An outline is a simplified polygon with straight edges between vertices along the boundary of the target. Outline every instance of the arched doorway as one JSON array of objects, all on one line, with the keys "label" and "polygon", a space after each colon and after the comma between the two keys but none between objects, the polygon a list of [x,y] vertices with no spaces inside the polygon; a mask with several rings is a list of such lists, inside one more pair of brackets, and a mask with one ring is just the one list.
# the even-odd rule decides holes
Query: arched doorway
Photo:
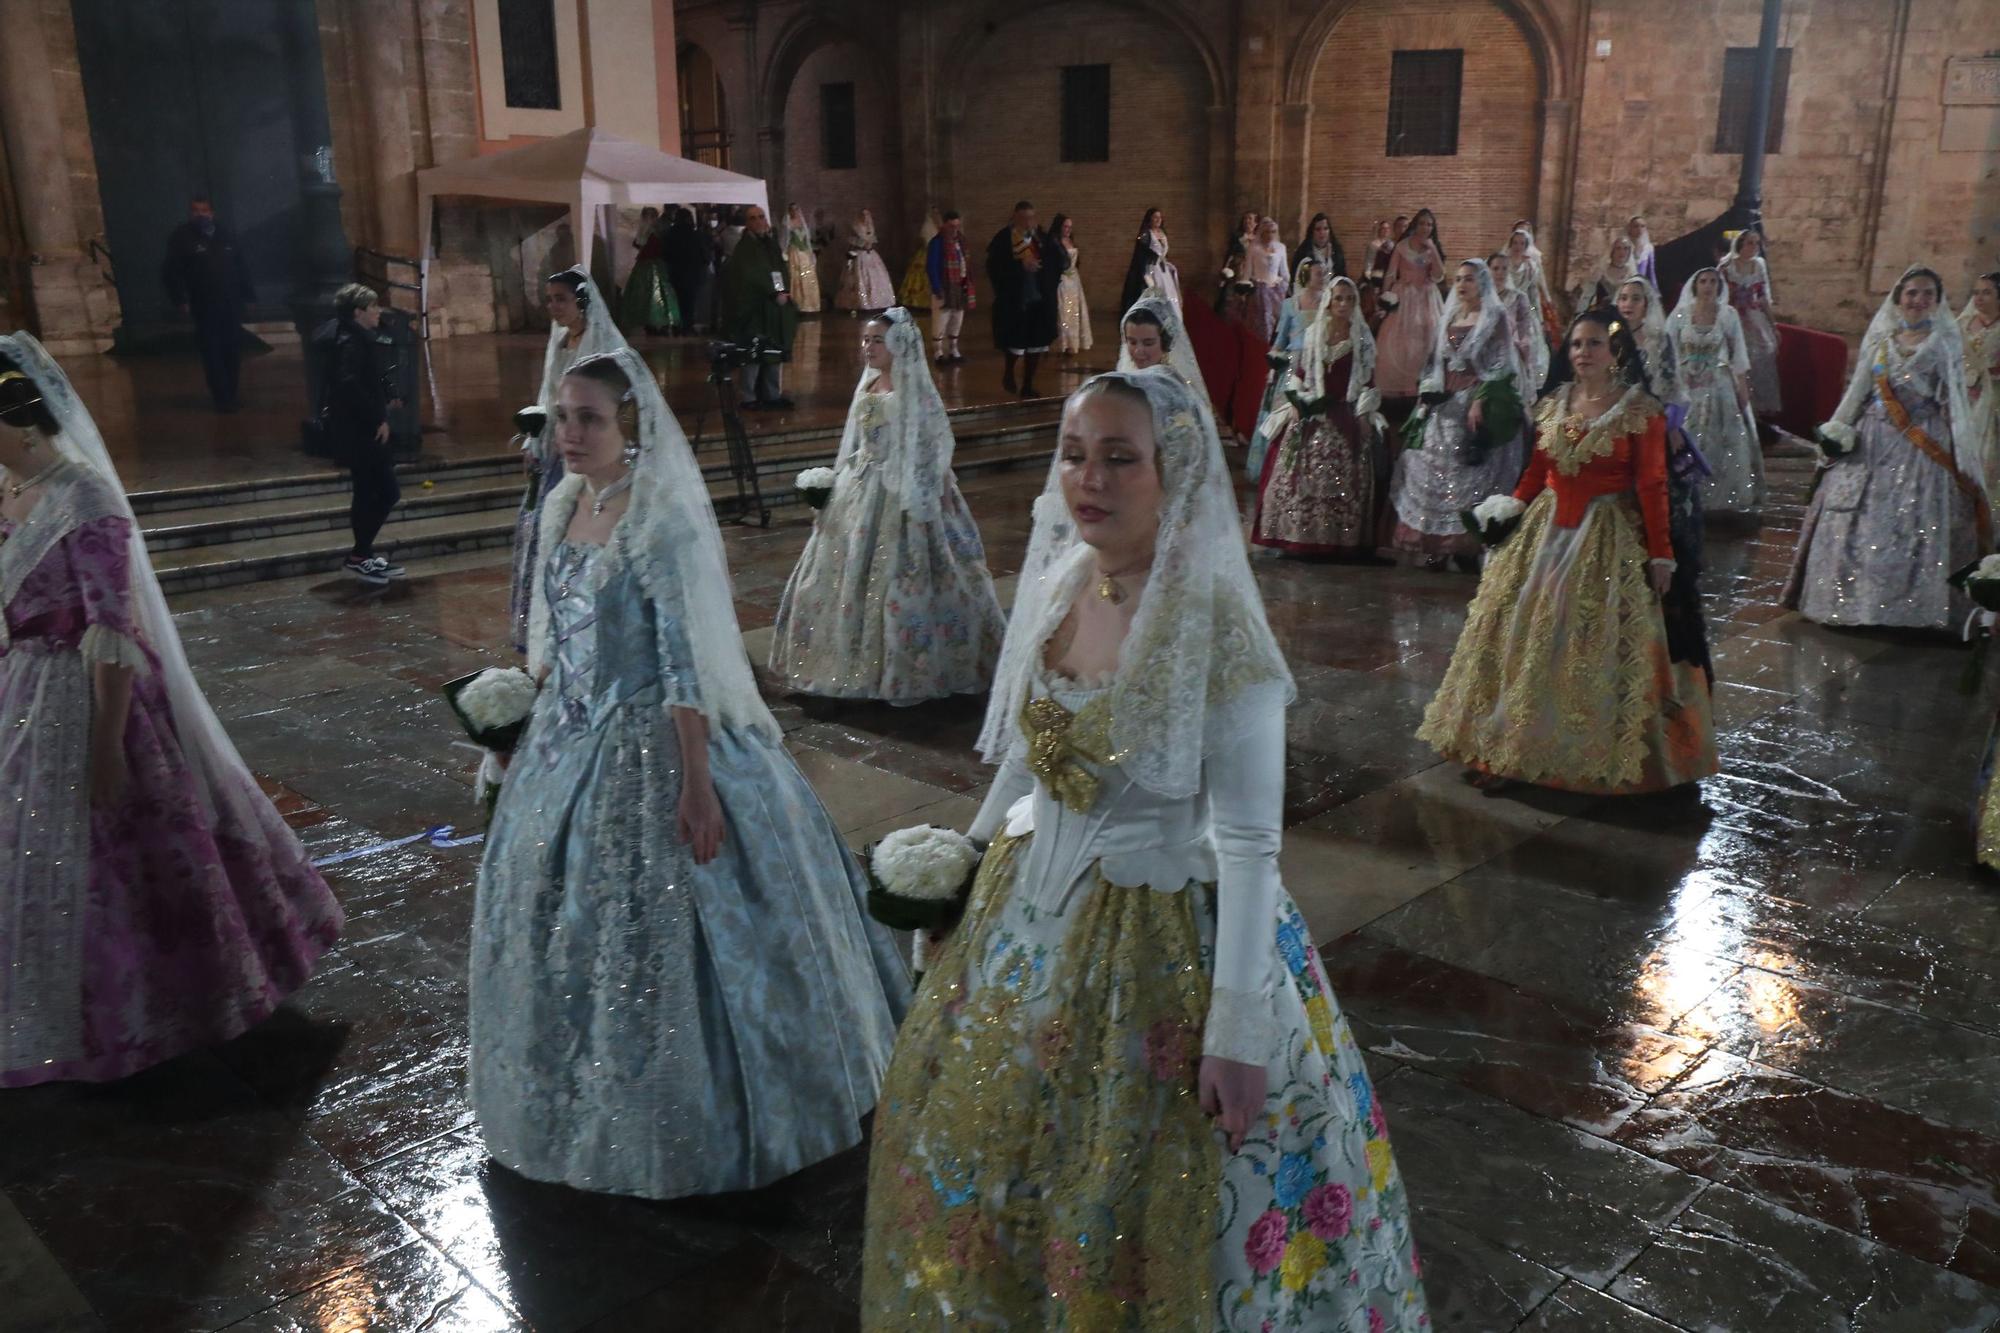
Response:
[{"label": "arched doorway", "polygon": [[687,43],[680,45],[677,56],[677,69],[682,156],[724,169],[730,169],[731,141],[724,90],[713,59],[698,45]]},{"label": "arched doorway", "polygon": [[[1358,255],[1376,219],[1433,208],[1450,258],[1482,257],[1501,247],[1515,218],[1534,216],[1541,155],[1540,107],[1544,76],[1533,46],[1514,15],[1495,0],[1357,0],[1340,11],[1310,71],[1305,212],[1327,211],[1352,256]],[[1396,52],[1461,52],[1456,152],[1449,155],[1390,155],[1390,77]]]},{"label": "arched doorway", "polygon": [[847,230],[861,207],[870,208],[876,223],[882,257],[893,278],[900,280],[920,219],[903,206],[896,106],[882,78],[876,55],[854,40],[836,39],[815,43],[799,60],[772,107],[782,127],[782,176],[773,171],[773,208],[780,210],[798,202],[810,220],[823,211],[837,228],[836,243],[822,258],[825,293],[833,296],[845,259]]},{"label": "arched doorway", "polygon": [[[1074,219],[1082,277],[1095,316],[1115,313],[1142,209],[1156,206],[1165,212],[1175,260],[1191,291],[1206,291],[1219,255],[1210,189],[1210,108],[1224,101],[1213,63],[1188,35],[1141,8],[1084,0],[1057,8],[1016,3],[998,21],[976,25],[976,38],[942,65],[958,74],[944,98],[937,153],[948,166],[953,196],[936,202],[962,211],[975,256],[1004,224],[1016,199],[1031,199],[1045,225],[1060,211]],[[1062,161],[1062,67],[1109,65],[1109,161]]]}]

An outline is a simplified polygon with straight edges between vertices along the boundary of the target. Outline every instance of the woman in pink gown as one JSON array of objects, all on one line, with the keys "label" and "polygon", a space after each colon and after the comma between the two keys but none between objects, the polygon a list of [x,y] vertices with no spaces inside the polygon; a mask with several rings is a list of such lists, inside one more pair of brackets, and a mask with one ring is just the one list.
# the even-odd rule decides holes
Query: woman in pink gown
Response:
[{"label": "woman in pink gown", "polygon": [[123,1077],[200,1046],[234,1037],[261,1020],[306,979],[343,924],[338,903],[227,739],[194,682],[129,506],[94,425],[59,368],[31,336],[0,337],[0,422],[11,428],[0,433],[0,725],[0,1087]]},{"label": "woman in pink gown", "polygon": [[1378,330],[1377,387],[1385,398],[1415,397],[1419,379],[1435,342],[1442,304],[1438,286],[1447,271],[1433,213],[1428,208],[1419,210],[1395,247],[1384,282],[1384,299],[1394,304]]}]

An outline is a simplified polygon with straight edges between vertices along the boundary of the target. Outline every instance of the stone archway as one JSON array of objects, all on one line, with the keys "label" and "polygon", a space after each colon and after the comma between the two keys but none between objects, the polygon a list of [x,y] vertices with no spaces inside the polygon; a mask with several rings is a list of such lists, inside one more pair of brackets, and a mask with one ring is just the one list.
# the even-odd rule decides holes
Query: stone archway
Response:
[{"label": "stone archway", "polygon": [[[936,122],[937,202],[961,210],[975,252],[1005,223],[1014,200],[1031,199],[1045,224],[1061,211],[1074,219],[1086,292],[1096,315],[1115,310],[1142,208],[1159,206],[1167,215],[1174,259],[1190,283],[1205,284],[1215,267],[1227,172],[1228,83],[1225,66],[1201,30],[1172,4],[1139,5],[1126,0],[1072,0],[1053,14],[1054,0],[993,4],[961,25],[945,46],[942,66],[956,73],[940,90]],[[1111,154],[1108,162],[1061,162],[1061,66],[1111,65]],[[1022,35],[1031,31],[1036,61],[1021,61]]]},{"label": "stone archway", "polygon": [[[915,230],[902,205],[900,113],[893,68],[886,58],[884,44],[862,28],[845,23],[818,6],[807,6],[787,21],[769,47],[757,83],[762,120],[757,132],[773,209],[781,212],[794,199],[811,209],[824,196],[839,213],[843,229],[855,207],[872,207],[884,242],[884,259],[900,276],[898,251]],[[829,171],[820,160],[818,86],[823,82],[848,82],[856,86],[856,123],[867,131],[857,135],[857,166]]]},{"label": "stone archway", "polygon": [[[1568,142],[1568,80],[1556,29],[1540,0],[1327,0],[1304,27],[1283,73],[1281,198],[1296,202],[1300,220],[1321,209],[1331,213],[1351,255],[1360,252],[1375,218],[1428,205],[1436,210],[1453,256],[1482,255],[1501,244],[1514,217],[1541,218],[1545,250],[1555,240],[1565,171],[1549,169],[1552,148],[1559,157]],[[1465,55],[1459,152],[1451,157],[1388,157],[1386,139],[1389,67],[1394,49],[1464,49]]]}]

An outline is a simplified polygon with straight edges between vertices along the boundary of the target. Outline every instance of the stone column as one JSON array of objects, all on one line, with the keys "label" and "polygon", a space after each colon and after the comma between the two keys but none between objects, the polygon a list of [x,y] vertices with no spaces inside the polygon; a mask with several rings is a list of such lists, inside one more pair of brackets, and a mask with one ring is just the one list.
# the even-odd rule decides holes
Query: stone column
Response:
[{"label": "stone column", "polygon": [[351,68],[360,64],[358,83],[365,112],[365,146],[374,187],[373,235],[366,242],[390,254],[418,257],[414,171],[417,165],[412,137],[406,52],[410,36],[409,6],[399,0],[355,0],[358,42]]},{"label": "stone column", "polygon": [[93,266],[85,259],[69,188],[70,175],[40,0],[0,0],[0,121],[30,257],[30,291],[38,334],[56,356],[107,349],[109,336],[100,336],[91,319],[89,292],[104,287]]},{"label": "stone column", "polygon": [[759,128],[757,132],[760,159],[763,165],[768,194],[768,214],[774,228],[782,224],[789,197],[786,191],[785,133],[782,125],[767,125]]}]

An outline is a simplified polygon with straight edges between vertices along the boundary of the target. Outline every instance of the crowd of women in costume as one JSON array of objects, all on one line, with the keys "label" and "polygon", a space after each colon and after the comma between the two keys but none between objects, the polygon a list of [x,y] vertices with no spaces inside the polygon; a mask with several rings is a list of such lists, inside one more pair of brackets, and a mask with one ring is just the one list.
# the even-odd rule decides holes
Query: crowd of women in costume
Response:
[{"label": "crowd of women in costume", "polygon": [[[1365,1064],[1278,868],[1290,671],[1266,620],[1251,550],[1378,559],[1384,549],[1481,572],[1455,653],[1418,733],[1488,792],[1521,782],[1610,795],[1684,788],[1716,769],[1698,581],[1704,510],[1754,510],[1768,268],[1745,236],[1665,307],[1647,275],[1643,225],[1611,249],[1578,314],[1561,320],[1527,226],[1488,258],[1452,259],[1428,210],[1378,235],[1357,281],[1320,217],[1292,259],[1265,221],[1245,230],[1241,261],[1278,358],[1253,443],[1256,502],[1248,530],[1157,212],[1141,226],[1118,366],[1069,395],[1008,614],[951,467],[953,439],[916,318],[894,307],[861,323],[862,361],[827,498],[783,595],[766,667],[791,691],[904,705],[985,694],[979,752],[998,771],[969,832],[981,855],[964,914],[914,980],[892,935],[868,916],[869,880],[786,748],[742,644],[723,544],[695,458],[650,369],[621,339],[586,276],[556,274],[509,613],[538,694],[503,780],[479,874],[470,953],[470,1099],[494,1160],[532,1179],[659,1199],[758,1188],[858,1144],[874,1112],[862,1284],[863,1323],[1212,1330],[1429,1327],[1407,1200]],[[245,1030],[305,981],[342,924],[335,899],[231,747],[191,675],[128,504],[85,407],[35,340],[0,338],[0,463],[0,770],[11,929],[0,937],[0,1085],[117,1077]],[[1955,320],[1936,272],[1913,266],[1886,296],[1834,419],[1786,598],[1814,620],[1948,628],[1967,608],[1944,576],[1988,550],[1999,291],[1988,274]],[[1384,399],[1415,400],[1391,430]]]}]

